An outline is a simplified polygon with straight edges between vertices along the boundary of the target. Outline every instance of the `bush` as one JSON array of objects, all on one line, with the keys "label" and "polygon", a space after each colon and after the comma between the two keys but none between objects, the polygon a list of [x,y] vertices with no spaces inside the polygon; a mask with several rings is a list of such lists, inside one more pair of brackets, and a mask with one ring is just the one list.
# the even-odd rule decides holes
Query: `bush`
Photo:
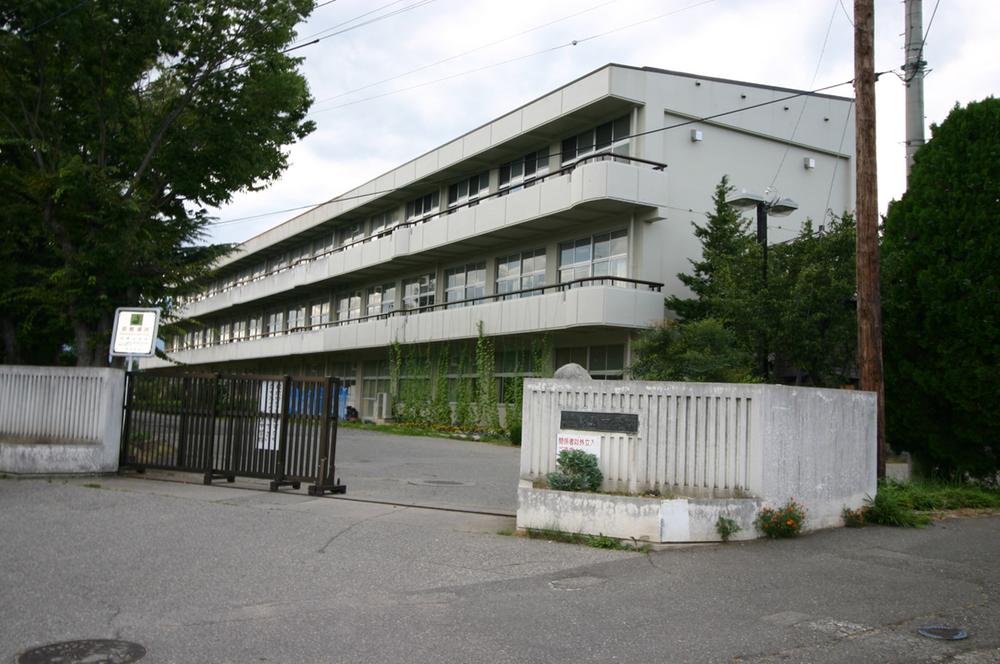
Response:
[{"label": "bush", "polygon": [[925,515],[918,514],[894,491],[891,484],[882,485],[874,498],[869,497],[865,499],[865,514],[867,522],[896,527],[920,527],[930,522],[930,518]]},{"label": "bush", "polygon": [[718,518],[715,526],[716,530],[723,542],[728,542],[731,536],[739,532],[741,528],[734,519],[720,515]]},{"label": "bush", "polygon": [[855,510],[844,507],[842,511],[842,516],[845,527],[857,528],[864,527],[866,520],[866,511],[863,507]]},{"label": "bush", "polygon": [[771,538],[784,538],[798,536],[806,519],[805,509],[793,500],[789,500],[785,505],[777,509],[763,507],[754,523],[762,533]]},{"label": "bush", "polygon": [[510,441],[513,445],[520,446],[522,439],[522,427],[520,423],[518,423],[511,426],[509,430],[509,435]]},{"label": "bush", "polygon": [[550,487],[555,490],[568,491],[598,491],[604,477],[598,467],[597,456],[578,450],[564,450],[559,453],[557,460],[558,471],[548,474],[546,478]]}]

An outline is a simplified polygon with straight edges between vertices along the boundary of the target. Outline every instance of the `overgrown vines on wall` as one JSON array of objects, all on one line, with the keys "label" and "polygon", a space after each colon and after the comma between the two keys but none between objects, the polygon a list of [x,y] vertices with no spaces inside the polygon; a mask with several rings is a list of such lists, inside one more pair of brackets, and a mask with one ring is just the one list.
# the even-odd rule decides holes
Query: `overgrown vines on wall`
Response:
[{"label": "overgrown vines on wall", "polygon": [[500,430],[495,373],[496,356],[494,340],[485,334],[483,321],[478,322],[478,335],[475,350],[478,388],[479,424],[487,431],[495,432]]}]

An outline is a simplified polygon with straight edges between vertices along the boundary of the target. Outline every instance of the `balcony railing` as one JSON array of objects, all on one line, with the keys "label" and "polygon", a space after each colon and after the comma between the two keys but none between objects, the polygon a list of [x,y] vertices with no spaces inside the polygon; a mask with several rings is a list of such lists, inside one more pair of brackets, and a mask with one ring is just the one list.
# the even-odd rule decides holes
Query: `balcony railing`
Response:
[{"label": "balcony railing", "polygon": [[381,313],[294,327],[267,333],[248,334],[224,341],[216,340],[189,347],[176,348],[169,352],[204,348],[305,332],[321,329],[361,323],[373,320],[387,320],[391,318],[421,314],[447,309],[454,309],[488,303],[513,300],[589,286],[607,286],[661,293],[662,283],[615,276],[593,276],[565,282],[459,300],[438,303],[421,307],[396,309]]},{"label": "balcony railing", "polygon": [[304,256],[281,266],[229,282],[220,287],[211,287],[200,293],[185,298],[186,303],[198,302],[243,285],[259,281],[294,268],[300,265],[323,259],[333,255],[390,235],[399,229],[415,226],[452,213],[461,209],[475,206],[486,200],[502,197],[520,189],[528,188],[547,180],[568,175],[580,165],[594,161],[611,160],[645,165],[656,171],[663,171],[668,165],[658,162],[614,153],[608,149],[582,157],[572,163],[550,173],[546,173],[524,180],[518,184],[466,202],[450,206],[417,218],[404,221],[373,234],[309,256]]}]

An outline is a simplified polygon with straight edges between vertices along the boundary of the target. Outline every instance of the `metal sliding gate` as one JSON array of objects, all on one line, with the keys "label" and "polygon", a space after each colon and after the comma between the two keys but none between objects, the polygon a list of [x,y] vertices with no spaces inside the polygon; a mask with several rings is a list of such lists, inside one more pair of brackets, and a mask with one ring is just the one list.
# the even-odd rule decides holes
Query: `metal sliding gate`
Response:
[{"label": "metal sliding gate", "polygon": [[229,376],[217,374],[152,374],[133,372],[127,373],[125,421],[123,427],[120,466],[142,470],[150,468],[203,472],[205,485],[218,478],[233,482],[236,476],[269,478],[272,492],[285,485],[298,489],[302,482],[311,482],[309,494],[344,493],[347,487],[334,480],[340,381],[334,378],[275,376]]}]

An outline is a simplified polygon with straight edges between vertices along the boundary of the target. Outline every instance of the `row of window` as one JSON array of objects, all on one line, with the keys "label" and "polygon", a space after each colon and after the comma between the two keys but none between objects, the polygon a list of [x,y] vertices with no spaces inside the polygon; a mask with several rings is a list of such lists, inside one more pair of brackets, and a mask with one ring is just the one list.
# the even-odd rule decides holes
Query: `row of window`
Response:
[{"label": "row of window", "polygon": [[[414,310],[436,305],[437,272],[430,272],[400,281],[392,281],[334,294],[333,299],[322,298],[307,302],[300,302],[264,313],[229,321],[200,330],[193,330],[172,339],[168,348],[174,351],[271,336],[374,316],[389,314],[397,308],[397,288],[399,292],[399,304],[403,310]],[[593,276],[627,277],[627,231],[621,229],[559,244],[559,284]],[[545,286],[546,254],[544,247],[497,257],[494,276],[495,292],[499,296]],[[447,308],[472,306],[486,296],[486,261],[475,261],[444,270],[444,302]],[[520,298],[543,293],[538,290],[533,292],[520,292]]]},{"label": "row of window", "polygon": [[[300,261],[311,259],[390,230],[401,222],[400,209],[391,209],[379,213],[366,220],[358,220],[342,224],[332,232],[287,251],[281,252],[244,269],[216,280],[205,292],[193,299],[200,299],[290,268]],[[624,116],[563,140],[561,144],[561,162],[564,167],[574,161],[609,147],[617,151],[619,145],[625,147],[630,130],[630,115]],[[547,150],[537,150],[498,166],[498,193],[502,195],[530,186],[549,171],[549,155]],[[486,170],[452,184],[447,189],[447,206],[449,210],[464,205],[474,205],[482,198],[490,194],[490,171]],[[433,191],[415,198],[404,205],[402,219],[408,222],[417,221],[440,213],[439,191]]]}]

